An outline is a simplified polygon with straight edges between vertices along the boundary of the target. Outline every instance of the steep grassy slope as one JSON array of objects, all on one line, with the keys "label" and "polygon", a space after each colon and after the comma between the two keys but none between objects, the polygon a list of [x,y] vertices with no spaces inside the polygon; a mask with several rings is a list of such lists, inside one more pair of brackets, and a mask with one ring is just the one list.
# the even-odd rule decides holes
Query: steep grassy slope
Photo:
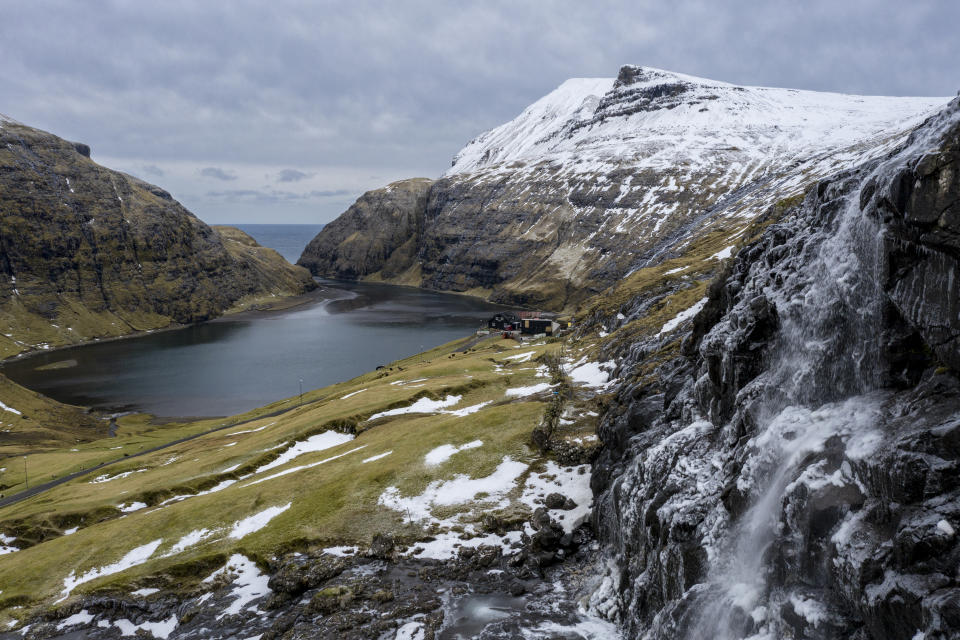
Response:
[{"label": "steep grassy slope", "polygon": [[[0,511],[0,532],[15,551],[0,556],[0,606],[6,619],[23,617],[29,610],[10,608],[19,604],[51,604],[66,594],[73,579],[120,560],[133,549],[159,541],[146,561],[123,571],[80,583],[69,595],[127,589],[135,585],[188,591],[235,551],[263,562],[285,551],[368,544],[375,534],[390,534],[411,548],[429,534],[441,542],[420,542],[428,555],[487,540],[483,517],[494,514],[509,526],[521,526],[533,509],[523,498],[525,483],[547,469],[548,461],[529,441],[553,401],[549,362],[564,345],[554,342],[521,347],[492,337],[463,353],[464,339],[337,385],[292,398],[231,419],[160,428],[133,419],[120,425],[119,436],[31,457],[33,472],[49,477],[114,458],[121,461]],[[554,437],[575,445],[593,432],[597,397],[594,389],[567,393],[567,413]],[[431,506],[431,514],[417,516],[398,504],[427,494],[437,482],[476,483],[456,501]],[[147,455],[126,458],[159,441],[212,430],[216,431]],[[238,523],[256,514],[275,514],[267,526],[245,535],[236,534]]]},{"label": "steep grassy slope", "polygon": [[305,271],[288,264],[274,252],[260,248],[238,231],[216,231],[200,221],[163,190],[128,175],[101,167],[89,158],[89,148],[0,117],[0,358],[28,351],[209,319],[248,301],[300,294],[315,286]]}]

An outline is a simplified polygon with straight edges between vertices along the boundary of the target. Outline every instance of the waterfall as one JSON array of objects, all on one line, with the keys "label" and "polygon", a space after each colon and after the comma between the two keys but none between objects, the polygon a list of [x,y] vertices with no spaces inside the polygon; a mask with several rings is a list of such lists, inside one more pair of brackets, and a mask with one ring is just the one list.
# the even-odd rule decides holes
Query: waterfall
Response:
[{"label": "waterfall", "polygon": [[[882,190],[888,201],[895,200],[906,170],[939,146],[945,130],[960,122],[960,101],[913,134],[905,146],[887,158],[841,174],[817,186],[797,211],[774,227],[737,262],[724,284],[725,308],[700,342],[693,370],[678,361],[664,377],[694,377],[674,399],[634,386],[623,389],[621,397],[652,397],[665,405],[656,419],[619,417],[620,430],[632,432],[624,457],[627,462],[600,500],[607,538],[619,559],[619,602],[595,598],[594,607],[618,615],[630,633],[648,640],[764,640],[837,637],[865,622],[851,619],[836,594],[837,555],[863,520],[862,506],[873,499],[878,520],[891,499],[872,475],[872,460],[883,453],[904,402],[891,383],[890,332],[903,327],[900,315],[891,320],[891,303],[885,287],[890,273],[890,232],[882,216],[865,210]],[[915,522],[949,542],[954,528],[931,505]],[[884,583],[865,596],[855,583],[849,590],[870,603],[897,584],[881,574],[867,577]],[[644,400],[633,400],[641,417],[646,416]],[[917,628],[920,622],[911,620],[903,629]]]}]

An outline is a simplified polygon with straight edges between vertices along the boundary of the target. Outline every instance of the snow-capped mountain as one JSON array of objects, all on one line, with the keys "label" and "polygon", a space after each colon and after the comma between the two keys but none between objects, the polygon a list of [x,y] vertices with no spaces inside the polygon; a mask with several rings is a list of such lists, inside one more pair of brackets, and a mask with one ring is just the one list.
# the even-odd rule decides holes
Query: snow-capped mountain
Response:
[{"label": "snow-capped mountain", "polygon": [[743,87],[642,67],[624,66],[616,79],[571,79],[526,109],[519,117],[476,138],[454,157],[453,166],[436,182],[398,185],[364,195],[349,211],[324,229],[306,250],[300,262],[318,275],[359,278],[369,277],[445,290],[468,291],[497,300],[559,309],[568,307],[635,270],[679,253],[694,237],[723,229],[730,239],[772,205],[803,193],[810,185],[842,168],[890,151],[908,132],[947,102],[947,98],[866,97],[771,88]]}]

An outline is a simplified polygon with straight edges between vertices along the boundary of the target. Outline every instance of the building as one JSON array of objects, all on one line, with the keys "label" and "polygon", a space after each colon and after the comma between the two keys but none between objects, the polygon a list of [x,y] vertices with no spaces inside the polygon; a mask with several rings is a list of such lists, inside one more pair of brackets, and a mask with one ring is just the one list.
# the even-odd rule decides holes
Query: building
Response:
[{"label": "building", "polygon": [[521,320],[520,330],[523,335],[535,335],[544,334],[550,336],[554,335],[560,330],[560,324],[552,319],[546,318],[525,318]]},{"label": "building", "polygon": [[488,320],[488,328],[493,330],[504,331],[510,331],[517,330],[519,327],[520,320],[518,316],[509,312],[502,313],[499,313]]}]

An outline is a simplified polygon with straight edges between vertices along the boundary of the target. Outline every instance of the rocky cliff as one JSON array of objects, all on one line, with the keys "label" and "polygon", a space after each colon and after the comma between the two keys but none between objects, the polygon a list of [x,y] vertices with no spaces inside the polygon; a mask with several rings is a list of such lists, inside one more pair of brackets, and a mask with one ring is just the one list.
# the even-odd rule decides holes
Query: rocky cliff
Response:
[{"label": "rocky cliff", "polygon": [[572,79],[529,107],[516,119],[479,136],[455,156],[451,169],[431,186],[422,181],[368,193],[337,221],[324,229],[299,260],[316,275],[394,281],[441,290],[468,292],[498,301],[556,309],[571,308],[636,270],[681,254],[692,240],[724,228],[733,239],[773,203],[799,195],[814,182],[850,164],[888,151],[946,99],[864,97],[734,85],[642,67],[626,66],[615,79]]},{"label": "rocky cliff", "polygon": [[0,355],[9,356],[25,351],[209,319],[239,305],[263,298],[301,294],[315,285],[306,271],[286,263],[276,252],[261,247],[239,231],[218,232],[199,220],[160,188],[92,162],[89,148],[7,119],[0,119]]},{"label": "rocky cliff", "polygon": [[629,637],[664,638],[948,639],[960,635],[960,584],[958,580],[960,509],[960,391],[957,340],[960,330],[956,283],[960,277],[960,102],[959,98],[912,133],[904,146],[883,158],[854,166],[819,182],[798,205],[769,213],[765,224],[712,281],[681,306],[689,308],[659,330],[644,321],[663,299],[698,286],[688,281],[650,287],[609,307],[595,306],[590,322],[609,331],[601,357],[618,362],[619,385],[599,431],[605,445],[592,479],[598,502],[593,521],[608,549],[611,564],[602,587],[592,595],[593,609],[621,622]]}]

